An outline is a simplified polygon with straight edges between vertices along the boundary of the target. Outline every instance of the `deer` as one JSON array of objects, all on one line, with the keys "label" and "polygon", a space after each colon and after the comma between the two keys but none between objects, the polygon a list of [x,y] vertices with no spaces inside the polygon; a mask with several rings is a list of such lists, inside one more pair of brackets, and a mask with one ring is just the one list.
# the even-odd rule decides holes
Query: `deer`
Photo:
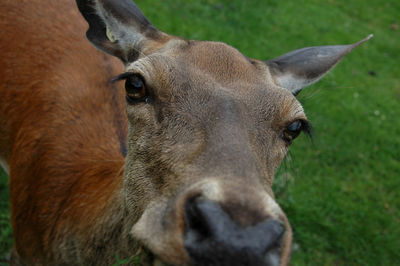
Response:
[{"label": "deer", "polygon": [[90,0],[16,1],[0,0],[0,62],[0,163],[9,176],[11,215],[14,243],[10,259],[10,265],[110,265],[116,262],[116,256],[122,258],[139,256],[141,265],[289,265],[293,235],[289,220],[276,201],[272,188],[275,173],[288,151],[290,145],[301,132],[310,133],[311,125],[296,95],[303,89],[323,77],[349,52],[372,37],[347,45],[316,46],[299,49],[269,60],[251,59],[226,43],[189,40],[167,34],[156,28],[131,0]]}]

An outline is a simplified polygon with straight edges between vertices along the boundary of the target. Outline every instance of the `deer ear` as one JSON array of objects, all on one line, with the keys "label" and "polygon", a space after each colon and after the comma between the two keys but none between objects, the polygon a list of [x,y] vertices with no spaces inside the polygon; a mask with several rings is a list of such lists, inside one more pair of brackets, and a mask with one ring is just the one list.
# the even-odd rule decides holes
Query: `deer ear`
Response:
[{"label": "deer ear", "polygon": [[77,0],[77,5],[83,16],[89,24],[89,28],[86,34],[88,38],[94,46],[103,51],[119,58],[126,63],[136,60],[145,46],[150,45],[155,42],[160,42],[168,36],[154,27],[135,4],[132,0]]},{"label": "deer ear", "polygon": [[296,95],[305,87],[310,85],[316,82],[320,79],[331,69],[347,54],[356,47],[373,37],[372,33],[366,38],[356,43],[348,45],[323,46],[302,48],[288,53],[274,59],[266,61],[267,64],[276,84],[287,89]]}]

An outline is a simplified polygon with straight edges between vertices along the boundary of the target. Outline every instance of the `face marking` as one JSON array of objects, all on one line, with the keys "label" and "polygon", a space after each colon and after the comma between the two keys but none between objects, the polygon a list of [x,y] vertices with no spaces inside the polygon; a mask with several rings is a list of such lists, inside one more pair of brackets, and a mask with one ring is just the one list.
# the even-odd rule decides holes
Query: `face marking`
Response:
[{"label": "face marking", "polygon": [[263,205],[265,206],[266,210],[266,212],[272,216],[272,218],[277,219],[279,219],[283,212],[282,210],[276,202],[271,196],[266,193],[265,192],[263,199]]},{"label": "face marking", "polygon": [[208,178],[204,180],[203,179],[200,183],[196,183],[194,186],[196,190],[202,191],[202,195],[206,198],[213,201],[218,202],[223,202],[224,199],[222,191],[222,186],[219,181],[215,178]]}]

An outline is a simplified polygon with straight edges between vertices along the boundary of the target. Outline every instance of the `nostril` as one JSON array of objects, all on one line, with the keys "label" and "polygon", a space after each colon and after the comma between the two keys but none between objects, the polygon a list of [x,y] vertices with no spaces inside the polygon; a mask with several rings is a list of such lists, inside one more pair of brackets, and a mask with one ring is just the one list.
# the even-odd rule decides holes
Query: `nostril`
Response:
[{"label": "nostril", "polygon": [[199,206],[201,199],[199,198],[189,200],[185,207],[186,229],[187,235],[194,240],[200,241],[206,238],[211,236],[211,230],[208,222],[205,216],[205,214]]},{"label": "nostril", "polygon": [[282,248],[283,237],[285,230],[284,225],[280,221],[274,220],[270,220],[264,223],[265,241],[264,245],[265,249],[263,252],[264,256],[264,261],[266,265],[280,265],[280,255]]},{"label": "nostril", "polygon": [[274,248],[279,248],[281,244],[283,235],[285,230],[284,226],[280,221],[271,219],[259,224],[253,228],[254,232],[250,233],[247,234],[250,235],[254,235],[254,239],[257,239],[257,235],[262,235],[263,237],[262,238],[258,238],[260,242],[260,248],[261,246],[265,253]]}]

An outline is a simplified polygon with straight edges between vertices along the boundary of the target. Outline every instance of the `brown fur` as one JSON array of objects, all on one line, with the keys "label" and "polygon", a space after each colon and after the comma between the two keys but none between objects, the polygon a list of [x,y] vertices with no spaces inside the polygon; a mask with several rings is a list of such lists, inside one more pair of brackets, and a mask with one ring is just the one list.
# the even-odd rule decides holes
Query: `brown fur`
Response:
[{"label": "brown fur", "polygon": [[[109,85],[108,79],[122,70],[117,61],[97,51],[83,38],[86,26],[84,21],[78,13],[72,1],[51,1],[46,3],[37,1],[1,1],[0,27],[1,49],[0,88],[0,157],[5,158],[10,167],[10,187],[12,222],[16,249],[24,263],[35,264],[59,260],[64,252],[60,246],[66,249],[76,249],[75,253],[88,252],[95,247],[80,242],[79,235],[87,235],[98,242],[99,246],[106,245],[109,240],[95,232],[116,222],[101,217],[120,215],[120,198],[117,192],[121,190],[124,158],[121,153],[120,140],[126,140],[126,117],[124,111],[123,89]],[[71,247],[65,247],[67,241]]]}]

